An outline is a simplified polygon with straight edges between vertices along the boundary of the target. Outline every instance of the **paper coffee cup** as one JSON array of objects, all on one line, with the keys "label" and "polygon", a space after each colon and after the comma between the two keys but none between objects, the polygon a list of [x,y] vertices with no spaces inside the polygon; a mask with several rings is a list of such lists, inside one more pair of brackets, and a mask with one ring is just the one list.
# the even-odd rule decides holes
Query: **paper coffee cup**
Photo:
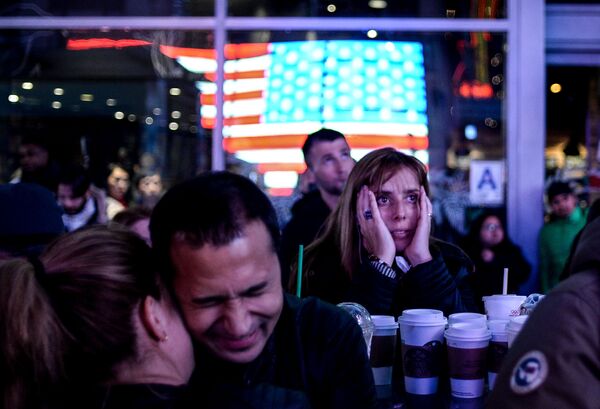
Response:
[{"label": "paper coffee cup", "polygon": [[484,303],[485,312],[489,320],[506,320],[511,318],[520,314],[520,307],[527,297],[512,294],[510,295],[497,295],[485,296],[482,298]]},{"label": "paper coffee cup", "polygon": [[508,351],[508,336],[506,330],[506,326],[509,321],[507,320],[493,320],[488,322],[488,326],[491,332],[491,338],[488,349],[488,386],[489,390],[492,390],[497,374]]},{"label": "paper coffee cup", "polygon": [[402,345],[402,361],[404,372],[405,388],[407,393],[422,395],[433,394],[437,392],[438,382],[443,356],[443,334],[447,321],[442,311],[429,309],[413,309],[404,311],[398,320]]},{"label": "paper coffee cup", "polygon": [[393,316],[373,315],[371,319],[374,325],[374,329],[371,344],[371,350],[370,359],[374,380],[376,386],[385,385],[390,385],[392,378],[392,370],[394,359],[398,326]]},{"label": "paper coffee cup", "polygon": [[451,326],[459,322],[472,323],[477,324],[487,329],[487,317],[483,314],[466,312],[464,313],[456,313],[449,315],[448,320],[448,325]]},{"label": "paper coffee cup", "polygon": [[484,391],[484,380],[486,371],[487,351],[491,334],[489,330],[477,324],[467,323],[458,323],[449,327],[444,334],[447,344],[451,392],[452,396],[463,398],[476,398],[482,396]]},{"label": "paper coffee cup", "polygon": [[529,315],[524,315],[511,318],[506,327],[508,346],[510,348],[518,334],[521,330]]}]

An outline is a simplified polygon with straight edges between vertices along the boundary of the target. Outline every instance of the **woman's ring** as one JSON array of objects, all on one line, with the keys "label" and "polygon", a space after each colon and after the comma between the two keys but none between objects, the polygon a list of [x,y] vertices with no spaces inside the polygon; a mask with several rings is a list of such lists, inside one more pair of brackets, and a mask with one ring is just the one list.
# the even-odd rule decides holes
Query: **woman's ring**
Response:
[{"label": "woman's ring", "polygon": [[373,219],[372,211],[370,209],[366,209],[363,214],[365,219],[368,220]]},{"label": "woman's ring", "polygon": [[427,217],[431,217],[430,218],[434,215],[431,213],[426,214],[429,216]]}]

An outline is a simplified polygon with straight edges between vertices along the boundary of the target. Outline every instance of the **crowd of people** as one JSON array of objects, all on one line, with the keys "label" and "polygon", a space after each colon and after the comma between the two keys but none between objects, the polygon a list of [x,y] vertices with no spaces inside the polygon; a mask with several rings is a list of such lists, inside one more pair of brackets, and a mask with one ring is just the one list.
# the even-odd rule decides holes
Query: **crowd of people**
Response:
[{"label": "crowd of people", "polygon": [[[72,165],[50,173],[47,150],[30,147],[23,150],[20,172],[11,184],[0,185],[0,304],[4,311],[0,333],[3,406],[9,408],[319,408],[377,408],[378,404],[367,348],[356,320],[333,304],[348,301],[360,303],[372,314],[399,316],[407,308],[429,308],[451,313],[482,311],[481,296],[501,293],[503,269],[511,269],[510,293],[517,293],[530,274],[531,265],[508,236],[503,214],[496,209],[484,209],[471,225],[470,234],[455,245],[435,238],[426,166],[416,158],[391,148],[376,149],[355,163],[343,134],[325,128],[307,137],[302,151],[314,186],[292,209],[292,218],[282,231],[271,201],[250,179],[228,172],[208,172],[164,190],[158,173],[144,171],[132,176],[123,165],[110,166],[106,191],[95,186],[84,166]],[[516,342],[488,400],[489,407],[559,407],[591,408],[598,404],[600,264],[594,249],[600,244],[597,201],[589,211],[580,209],[569,184],[555,181],[546,192],[553,215],[540,234],[542,289],[550,294],[537,307]],[[516,386],[532,355],[541,368],[527,389]],[[561,275],[568,278],[555,289]]]}]

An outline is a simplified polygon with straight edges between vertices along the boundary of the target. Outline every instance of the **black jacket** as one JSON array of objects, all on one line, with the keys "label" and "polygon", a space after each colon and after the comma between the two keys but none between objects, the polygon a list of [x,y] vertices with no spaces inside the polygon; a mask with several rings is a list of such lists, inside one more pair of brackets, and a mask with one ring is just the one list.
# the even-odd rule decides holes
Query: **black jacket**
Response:
[{"label": "black jacket", "polygon": [[282,269],[282,282],[286,287],[289,278],[290,270],[297,262],[299,244],[306,246],[314,240],[325,222],[331,211],[323,200],[319,191],[315,190],[308,193],[295,203],[292,208],[292,218],[284,228],[282,234],[280,257]]},{"label": "black jacket", "polygon": [[475,311],[476,307],[472,292],[467,281],[468,274],[473,271],[473,264],[466,254],[459,248],[447,242],[431,239],[430,250],[433,257],[431,261],[413,267],[405,274],[394,264],[394,269],[397,273],[397,277],[392,279],[376,271],[367,260],[366,254],[363,255],[363,263],[358,270],[354,272],[351,281],[342,269],[335,248],[320,254],[327,254],[328,258],[323,258],[313,270],[308,272],[308,276],[305,280],[303,294],[316,296],[332,303],[351,301],[360,303],[372,314],[377,314],[399,316],[404,309],[417,308],[430,308],[442,310],[446,316],[454,312]]},{"label": "black jacket", "polygon": [[337,308],[314,298],[300,300],[290,295],[285,295],[283,311],[273,333],[260,356],[250,364],[244,365],[228,363],[217,359],[206,351],[199,349],[196,369],[190,382],[190,395],[186,401],[186,407],[233,409],[255,408],[260,409],[304,409],[311,408],[343,409],[354,408],[367,409],[377,407],[372,374],[366,351],[366,347],[360,328],[350,315]]}]

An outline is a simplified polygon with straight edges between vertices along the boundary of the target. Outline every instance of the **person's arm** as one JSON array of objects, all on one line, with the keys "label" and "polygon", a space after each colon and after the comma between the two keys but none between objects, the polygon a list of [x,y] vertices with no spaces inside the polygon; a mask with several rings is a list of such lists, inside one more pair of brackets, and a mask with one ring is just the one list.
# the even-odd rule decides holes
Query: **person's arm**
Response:
[{"label": "person's arm", "polygon": [[406,304],[419,308],[432,308],[441,310],[447,315],[457,312],[477,311],[467,278],[468,273],[465,267],[461,267],[455,276],[451,274],[441,254],[437,254],[433,259],[428,262],[415,266],[409,270],[403,278],[405,288]]},{"label": "person's arm", "polygon": [[588,302],[573,292],[550,293],[535,309],[516,339],[504,362],[486,406],[487,409],[575,408],[582,409],[597,409],[600,401],[599,377],[600,365],[598,353],[600,346],[599,316],[597,307],[597,292],[588,291],[596,300]]},{"label": "person's arm", "polygon": [[329,361],[324,378],[325,384],[323,391],[325,395],[323,401],[318,404],[318,408],[337,409],[368,409],[377,407],[377,403],[373,378],[365,342],[360,328],[353,319],[345,320],[330,340],[324,355],[328,357]]},{"label": "person's arm", "polygon": [[548,247],[549,245],[543,230],[540,235],[539,268],[539,278],[540,282],[541,292],[545,294],[549,291],[549,281],[548,281],[550,265],[551,263],[549,259],[551,255]]}]

